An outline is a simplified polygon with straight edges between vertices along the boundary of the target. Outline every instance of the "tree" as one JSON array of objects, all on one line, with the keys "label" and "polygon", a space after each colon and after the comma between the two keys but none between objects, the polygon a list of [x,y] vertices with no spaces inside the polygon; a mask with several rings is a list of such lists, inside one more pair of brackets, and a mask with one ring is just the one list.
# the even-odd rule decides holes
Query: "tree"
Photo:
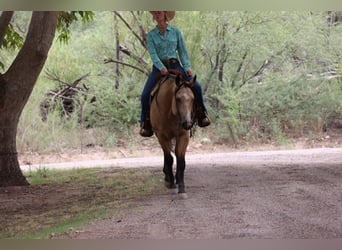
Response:
[{"label": "tree", "polygon": [[[120,69],[120,65],[131,68],[147,76],[149,75],[148,63],[144,58],[146,55],[147,47],[147,43],[146,39],[147,33],[142,22],[141,21],[143,13],[140,11],[135,11],[125,12],[126,16],[117,11],[114,11],[115,35],[115,50],[116,52],[115,59],[109,57],[104,60],[104,63],[115,63],[116,65],[115,71],[117,76],[115,84],[115,88],[118,89],[119,87],[118,76],[122,75],[121,74]],[[120,36],[119,23],[123,25],[131,34],[130,44],[124,44],[120,42]],[[124,56],[126,57],[126,63]]]},{"label": "tree", "polygon": [[[76,15],[77,12],[33,12],[26,37],[24,42],[17,55],[10,66],[8,67],[7,71],[0,75],[0,175],[0,187],[11,186],[29,185],[19,166],[18,157],[16,146],[17,125],[22,111],[30,96],[34,86],[47,58],[49,50],[54,40],[57,27],[58,27],[60,40],[67,41],[69,32],[68,28],[71,22],[77,20]],[[19,35],[14,31],[10,22],[14,12],[3,11],[0,17],[0,44],[1,48],[15,47],[17,39]],[[79,12],[83,20],[89,19],[89,12]]]}]

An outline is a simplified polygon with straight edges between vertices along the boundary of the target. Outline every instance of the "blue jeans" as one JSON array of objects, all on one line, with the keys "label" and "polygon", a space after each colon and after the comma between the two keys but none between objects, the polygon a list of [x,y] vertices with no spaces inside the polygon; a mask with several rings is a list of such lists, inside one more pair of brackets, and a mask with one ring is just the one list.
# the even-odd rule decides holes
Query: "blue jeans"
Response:
[{"label": "blue jeans", "polygon": [[[141,105],[142,109],[141,114],[141,121],[140,119],[141,124],[144,122],[146,118],[149,118],[149,114],[150,94],[152,90],[157,83],[157,79],[160,72],[154,65],[152,71],[150,74],[147,80],[142,93],[141,98]],[[202,87],[198,81],[196,81],[194,86],[195,98],[198,104],[202,107],[203,111],[207,112],[206,111],[206,108],[204,104],[204,100],[202,91]],[[172,64],[170,68],[178,70],[183,73],[182,74],[184,79],[191,80],[191,77],[186,76],[186,74],[183,68],[178,61],[176,63]]]}]

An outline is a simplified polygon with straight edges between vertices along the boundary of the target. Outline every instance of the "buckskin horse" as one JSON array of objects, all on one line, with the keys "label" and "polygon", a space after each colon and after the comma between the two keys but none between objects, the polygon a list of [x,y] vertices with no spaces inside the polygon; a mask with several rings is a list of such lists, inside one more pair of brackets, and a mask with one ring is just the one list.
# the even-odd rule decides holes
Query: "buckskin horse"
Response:
[{"label": "buckskin horse", "polygon": [[[177,75],[171,74],[161,79],[158,84],[159,84],[158,88],[155,93],[151,103],[150,117],[153,130],[164,153],[164,164],[163,171],[165,175],[165,184],[168,189],[176,188],[175,181],[178,186],[178,192],[182,198],[186,198],[184,179],[185,164],[185,156],[190,138],[190,129],[193,127],[195,119],[195,112],[194,108],[195,102],[195,98],[192,89],[196,80],[196,76],[190,81],[183,80],[181,74],[177,73],[175,74]],[[173,169],[172,143],[173,139],[175,139],[175,144],[174,153],[176,157],[176,174],[174,178]]]}]

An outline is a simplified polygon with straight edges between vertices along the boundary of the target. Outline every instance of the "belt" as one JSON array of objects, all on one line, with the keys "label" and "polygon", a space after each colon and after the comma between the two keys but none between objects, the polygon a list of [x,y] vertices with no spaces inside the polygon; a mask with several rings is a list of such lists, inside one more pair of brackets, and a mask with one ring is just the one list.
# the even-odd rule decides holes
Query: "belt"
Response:
[{"label": "belt", "polygon": [[170,66],[176,63],[178,63],[178,59],[172,58],[168,59],[164,59],[162,60],[163,64],[167,67],[165,68],[170,68]]}]

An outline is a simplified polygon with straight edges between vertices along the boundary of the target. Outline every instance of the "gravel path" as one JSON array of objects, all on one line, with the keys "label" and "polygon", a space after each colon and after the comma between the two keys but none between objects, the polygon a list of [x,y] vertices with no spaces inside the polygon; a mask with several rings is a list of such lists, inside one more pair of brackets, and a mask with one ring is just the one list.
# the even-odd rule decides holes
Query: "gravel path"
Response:
[{"label": "gravel path", "polygon": [[[109,219],[95,221],[87,225],[79,231],[64,235],[60,238],[91,239],[221,239],[244,238],[273,239],[305,239],[342,238],[342,148],[320,148],[318,149],[269,151],[202,154],[188,154],[185,177],[188,199],[182,199],[172,191],[141,201],[136,201],[132,207],[122,212],[120,216]],[[120,159],[101,162],[79,162],[68,167],[116,166],[125,167],[161,167],[162,161],[161,157]],[[59,167],[59,165],[46,165],[45,167]]]},{"label": "gravel path", "polygon": [[[274,163],[283,164],[290,164],[294,163],[299,164],[324,163],[328,162],[333,163],[342,163],[342,148],[318,148],[314,149],[288,150],[264,151],[236,152],[225,153],[193,154],[187,154],[186,159],[188,166],[224,166],[233,164],[244,165],[253,165],[258,166],[264,164],[270,164]],[[160,167],[163,163],[163,156],[154,156],[152,157],[139,157],[123,158],[100,160],[91,160],[67,162],[31,164],[27,165],[21,165],[21,168],[24,172],[29,170],[33,171],[41,168],[54,169],[90,168],[97,167],[118,167],[127,168],[150,167]]]}]

